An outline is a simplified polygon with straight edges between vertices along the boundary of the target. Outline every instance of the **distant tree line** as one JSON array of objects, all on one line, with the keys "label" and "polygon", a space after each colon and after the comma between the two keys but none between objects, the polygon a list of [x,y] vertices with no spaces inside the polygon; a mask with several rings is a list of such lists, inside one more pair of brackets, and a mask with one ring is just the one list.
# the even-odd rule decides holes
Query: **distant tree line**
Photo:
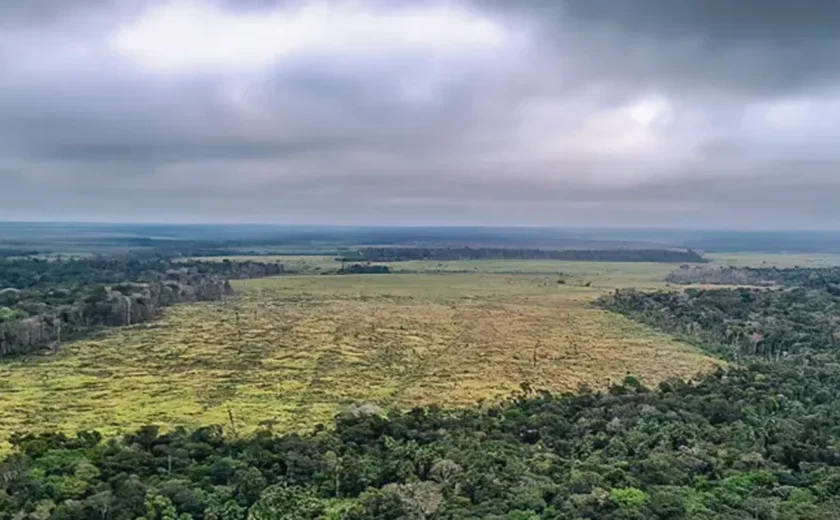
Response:
[{"label": "distant tree line", "polygon": [[39,252],[35,250],[20,249],[8,248],[0,248],[0,258],[20,257],[24,257],[31,256],[39,254]]},{"label": "distant tree line", "polygon": [[156,279],[169,270],[186,268],[195,273],[218,275],[229,279],[248,278],[279,275],[284,273],[283,263],[231,262],[174,261],[162,256],[114,255],[83,258],[51,259],[31,258],[10,258],[0,259],[0,288],[31,289],[60,286],[74,286],[91,284],[114,283],[125,281],[147,281]]},{"label": "distant tree line", "polygon": [[625,315],[670,333],[690,340],[729,359],[738,360],[744,357],[757,357],[777,359],[820,352],[835,352],[840,342],[840,298],[826,288],[813,289],[804,287],[787,289],[761,289],[749,288],[727,289],[687,289],[683,292],[643,292],[635,290],[620,290],[599,300],[602,307]]},{"label": "distant tree line", "polygon": [[761,267],[701,266],[691,266],[685,265],[666,276],[666,281],[679,284],[745,285],[766,286],[776,285],[783,286],[800,286],[814,288],[830,288],[835,291],[840,290],[840,267],[812,268],[795,267],[791,268]]},{"label": "distant tree line", "polygon": [[13,289],[0,290],[0,356],[29,353],[47,347],[57,348],[63,342],[103,327],[129,325],[144,322],[156,317],[162,308],[175,303],[212,300],[217,300],[232,292],[230,286],[225,279],[211,275],[185,272],[170,272],[162,279],[154,282],[136,283],[125,282],[113,285],[96,284],[63,288],[18,291]]},{"label": "distant tree line", "polygon": [[390,268],[385,265],[377,265],[366,263],[353,263],[348,265],[344,265],[335,272],[338,274],[387,274],[391,272]]},{"label": "distant tree line", "polygon": [[418,260],[437,261],[482,260],[555,260],[578,261],[629,262],[702,263],[706,261],[701,255],[692,250],[662,249],[615,249],[593,250],[563,250],[465,247],[430,248],[408,247],[370,247],[360,249],[344,256],[343,261],[394,262]]},{"label": "distant tree line", "polygon": [[178,262],[178,265],[184,265],[201,273],[218,275],[228,279],[246,279],[259,278],[271,276],[277,276],[285,274],[284,264],[277,262],[272,263],[249,261],[231,261],[226,259],[221,262],[204,262],[198,261]]},{"label": "distant tree line", "polygon": [[60,260],[12,259],[0,260],[0,356],[29,353],[44,348],[57,347],[62,343],[103,327],[135,324],[155,318],[163,307],[176,303],[219,299],[232,291],[227,280],[278,275],[284,273],[282,264],[266,264],[254,262],[172,262],[162,259],[140,259],[133,257],[116,257]]}]

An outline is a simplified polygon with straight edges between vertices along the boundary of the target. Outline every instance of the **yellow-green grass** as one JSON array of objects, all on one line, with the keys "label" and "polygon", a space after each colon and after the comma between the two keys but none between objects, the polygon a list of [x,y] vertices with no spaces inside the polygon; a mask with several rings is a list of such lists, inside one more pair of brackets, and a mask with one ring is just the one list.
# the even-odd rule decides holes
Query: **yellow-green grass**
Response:
[{"label": "yellow-green grass", "polygon": [[673,264],[634,262],[599,262],[536,260],[511,261],[507,260],[467,260],[449,262],[415,261],[400,262],[388,264],[394,272],[442,273],[480,273],[518,275],[556,275],[554,281],[561,279],[572,285],[584,285],[589,282],[595,288],[636,287],[658,287],[663,285],[664,277],[677,267]]},{"label": "yellow-green grass", "polygon": [[737,252],[735,253],[708,253],[703,255],[718,264],[740,267],[816,267],[840,266],[840,254],[824,253],[759,253]]},{"label": "yellow-green grass", "polygon": [[[557,279],[562,278],[571,284],[584,284],[590,281],[594,287],[606,288],[617,287],[662,287],[664,277],[678,266],[673,264],[638,262],[596,262],[574,261],[536,260],[464,260],[443,262],[433,261],[412,261],[383,263],[396,273],[481,273],[519,275],[557,275]],[[299,256],[293,255],[273,256],[224,256],[195,258],[204,261],[233,261],[280,262],[290,271],[305,273],[330,272],[340,267],[340,263],[330,256]]]},{"label": "yellow-green grass", "polygon": [[691,378],[720,364],[696,349],[620,316],[597,309],[591,303],[609,283],[645,281],[651,273],[612,270],[599,263],[576,273],[593,281],[592,286],[557,284],[557,275],[447,274],[408,274],[332,276],[293,276],[233,282],[237,295],[225,301],[170,307],[159,321],[105,332],[101,338],[68,344],[55,354],[0,362],[0,439],[13,432],[97,429],[109,435],[151,423],[167,426],[216,423],[242,434],[269,420],[278,431],[305,430],[318,423],[328,423],[341,406],[358,401],[402,408],[433,404],[452,408],[507,397],[525,382],[534,388],[574,392],[582,383],[599,388],[633,374],[650,386],[667,377]]}]

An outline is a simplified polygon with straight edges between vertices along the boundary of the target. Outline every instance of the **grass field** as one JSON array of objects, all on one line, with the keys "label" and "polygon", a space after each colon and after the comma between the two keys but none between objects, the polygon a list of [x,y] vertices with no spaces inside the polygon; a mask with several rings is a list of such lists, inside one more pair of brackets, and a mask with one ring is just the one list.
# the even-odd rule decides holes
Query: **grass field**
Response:
[{"label": "grass field", "polygon": [[[394,273],[431,274],[495,274],[518,275],[556,275],[572,284],[582,285],[589,282],[595,287],[605,288],[622,287],[657,287],[663,285],[662,281],[667,274],[677,267],[673,264],[634,262],[594,262],[539,260],[468,260],[447,262],[427,261],[411,261],[386,263]],[[226,259],[232,261],[281,262],[289,271],[314,274],[321,272],[331,272],[339,268],[340,264],[329,256],[221,256],[194,258],[203,261],[221,261]]]},{"label": "grass field", "polygon": [[280,430],[301,430],[329,420],[342,405],[360,401],[400,407],[433,404],[458,406],[510,396],[524,381],[534,388],[573,392],[581,383],[600,388],[634,374],[650,385],[670,376],[689,377],[713,368],[718,362],[692,348],[626,319],[594,308],[590,302],[607,287],[659,284],[660,268],[652,264],[606,264],[562,263],[569,281],[559,285],[556,271],[536,262],[494,262],[483,267],[488,271],[547,269],[547,274],[441,273],[337,276],[293,276],[235,282],[236,295],[227,301],[171,307],[159,321],[106,332],[101,338],[76,342],[54,354],[0,362],[0,439],[15,431],[79,430],[93,427],[110,434],[153,422],[167,426],[216,423],[241,433],[268,421]]},{"label": "grass field", "polygon": [[740,267],[819,267],[840,266],[840,254],[823,253],[708,253],[704,255],[715,263],[725,265]]}]

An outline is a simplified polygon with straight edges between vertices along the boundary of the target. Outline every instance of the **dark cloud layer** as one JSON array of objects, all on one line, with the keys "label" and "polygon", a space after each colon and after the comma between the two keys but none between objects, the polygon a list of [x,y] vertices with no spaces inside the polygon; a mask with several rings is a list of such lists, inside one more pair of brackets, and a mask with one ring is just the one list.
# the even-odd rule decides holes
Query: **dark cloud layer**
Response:
[{"label": "dark cloud layer", "polygon": [[773,1],[741,1],[711,0],[700,2],[670,2],[666,0],[638,0],[627,2],[612,2],[608,0],[566,2],[568,17],[582,23],[605,28],[631,47],[649,42],[663,51],[659,56],[667,58],[659,64],[677,76],[693,82],[716,84],[736,88],[746,95],[777,93],[810,86],[830,86],[840,71],[837,30],[840,25],[840,4],[829,0],[808,0],[801,2]]},{"label": "dark cloud layer", "polygon": [[319,3],[262,0],[142,2],[82,0],[54,2],[36,0],[0,8],[0,170],[0,219],[255,221],[295,223],[526,224],[575,226],[809,227],[834,228],[840,224],[840,205],[834,204],[840,158],[833,139],[840,129],[840,38],[840,6],[837,2],[612,0]]}]

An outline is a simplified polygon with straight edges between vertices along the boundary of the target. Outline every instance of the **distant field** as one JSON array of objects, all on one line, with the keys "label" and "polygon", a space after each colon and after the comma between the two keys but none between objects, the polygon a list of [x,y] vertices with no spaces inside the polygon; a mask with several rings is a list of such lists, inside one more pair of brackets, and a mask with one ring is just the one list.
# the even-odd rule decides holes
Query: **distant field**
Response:
[{"label": "distant field", "polygon": [[840,254],[826,253],[751,253],[708,253],[703,255],[718,264],[742,267],[808,267],[817,267],[840,266]]},{"label": "distant field", "polygon": [[[536,260],[466,260],[445,262],[429,261],[411,261],[386,263],[394,273],[439,273],[462,274],[482,273],[490,274],[533,275],[557,275],[572,284],[582,285],[590,281],[593,287],[609,288],[614,287],[640,287],[661,286],[665,276],[677,267],[672,264],[633,262],[595,262]],[[288,270],[310,274],[338,269],[341,264],[329,256],[288,256],[229,256],[194,258],[194,260],[211,261],[222,261],[226,259],[233,261],[282,262]]]},{"label": "distant field", "polygon": [[[589,302],[604,290],[596,287],[657,283],[658,271],[638,264],[617,266],[577,263],[574,281],[561,285],[556,274],[516,275],[478,273],[329,276],[294,276],[235,282],[236,296],[227,301],[171,307],[159,322],[109,331],[101,339],[76,342],[53,355],[0,362],[0,438],[16,430],[45,431],[57,428],[70,432],[95,427],[113,433],[151,422],[164,425],[219,423],[243,433],[268,420],[281,430],[301,430],[329,420],[340,406],[354,401],[406,407],[436,403],[445,406],[461,406],[508,396],[526,382],[533,387],[570,392],[583,383],[599,388],[633,373],[650,386],[670,376],[691,377],[719,363],[696,350],[622,317],[592,307]],[[484,265],[486,270],[538,269],[527,262],[508,262],[515,265]],[[576,280],[591,281],[591,287],[580,286]],[[573,266],[564,264],[561,270],[571,273]]]},{"label": "distant field", "polygon": [[629,262],[591,262],[540,260],[506,261],[490,260],[442,262],[418,261],[398,262],[389,264],[395,272],[440,273],[477,273],[522,275],[557,275],[555,280],[561,278],[572,284],[582,285],[589,282],[595,288],[658,286],[662,285],[664,277],[677,267],[672,264]]}]

